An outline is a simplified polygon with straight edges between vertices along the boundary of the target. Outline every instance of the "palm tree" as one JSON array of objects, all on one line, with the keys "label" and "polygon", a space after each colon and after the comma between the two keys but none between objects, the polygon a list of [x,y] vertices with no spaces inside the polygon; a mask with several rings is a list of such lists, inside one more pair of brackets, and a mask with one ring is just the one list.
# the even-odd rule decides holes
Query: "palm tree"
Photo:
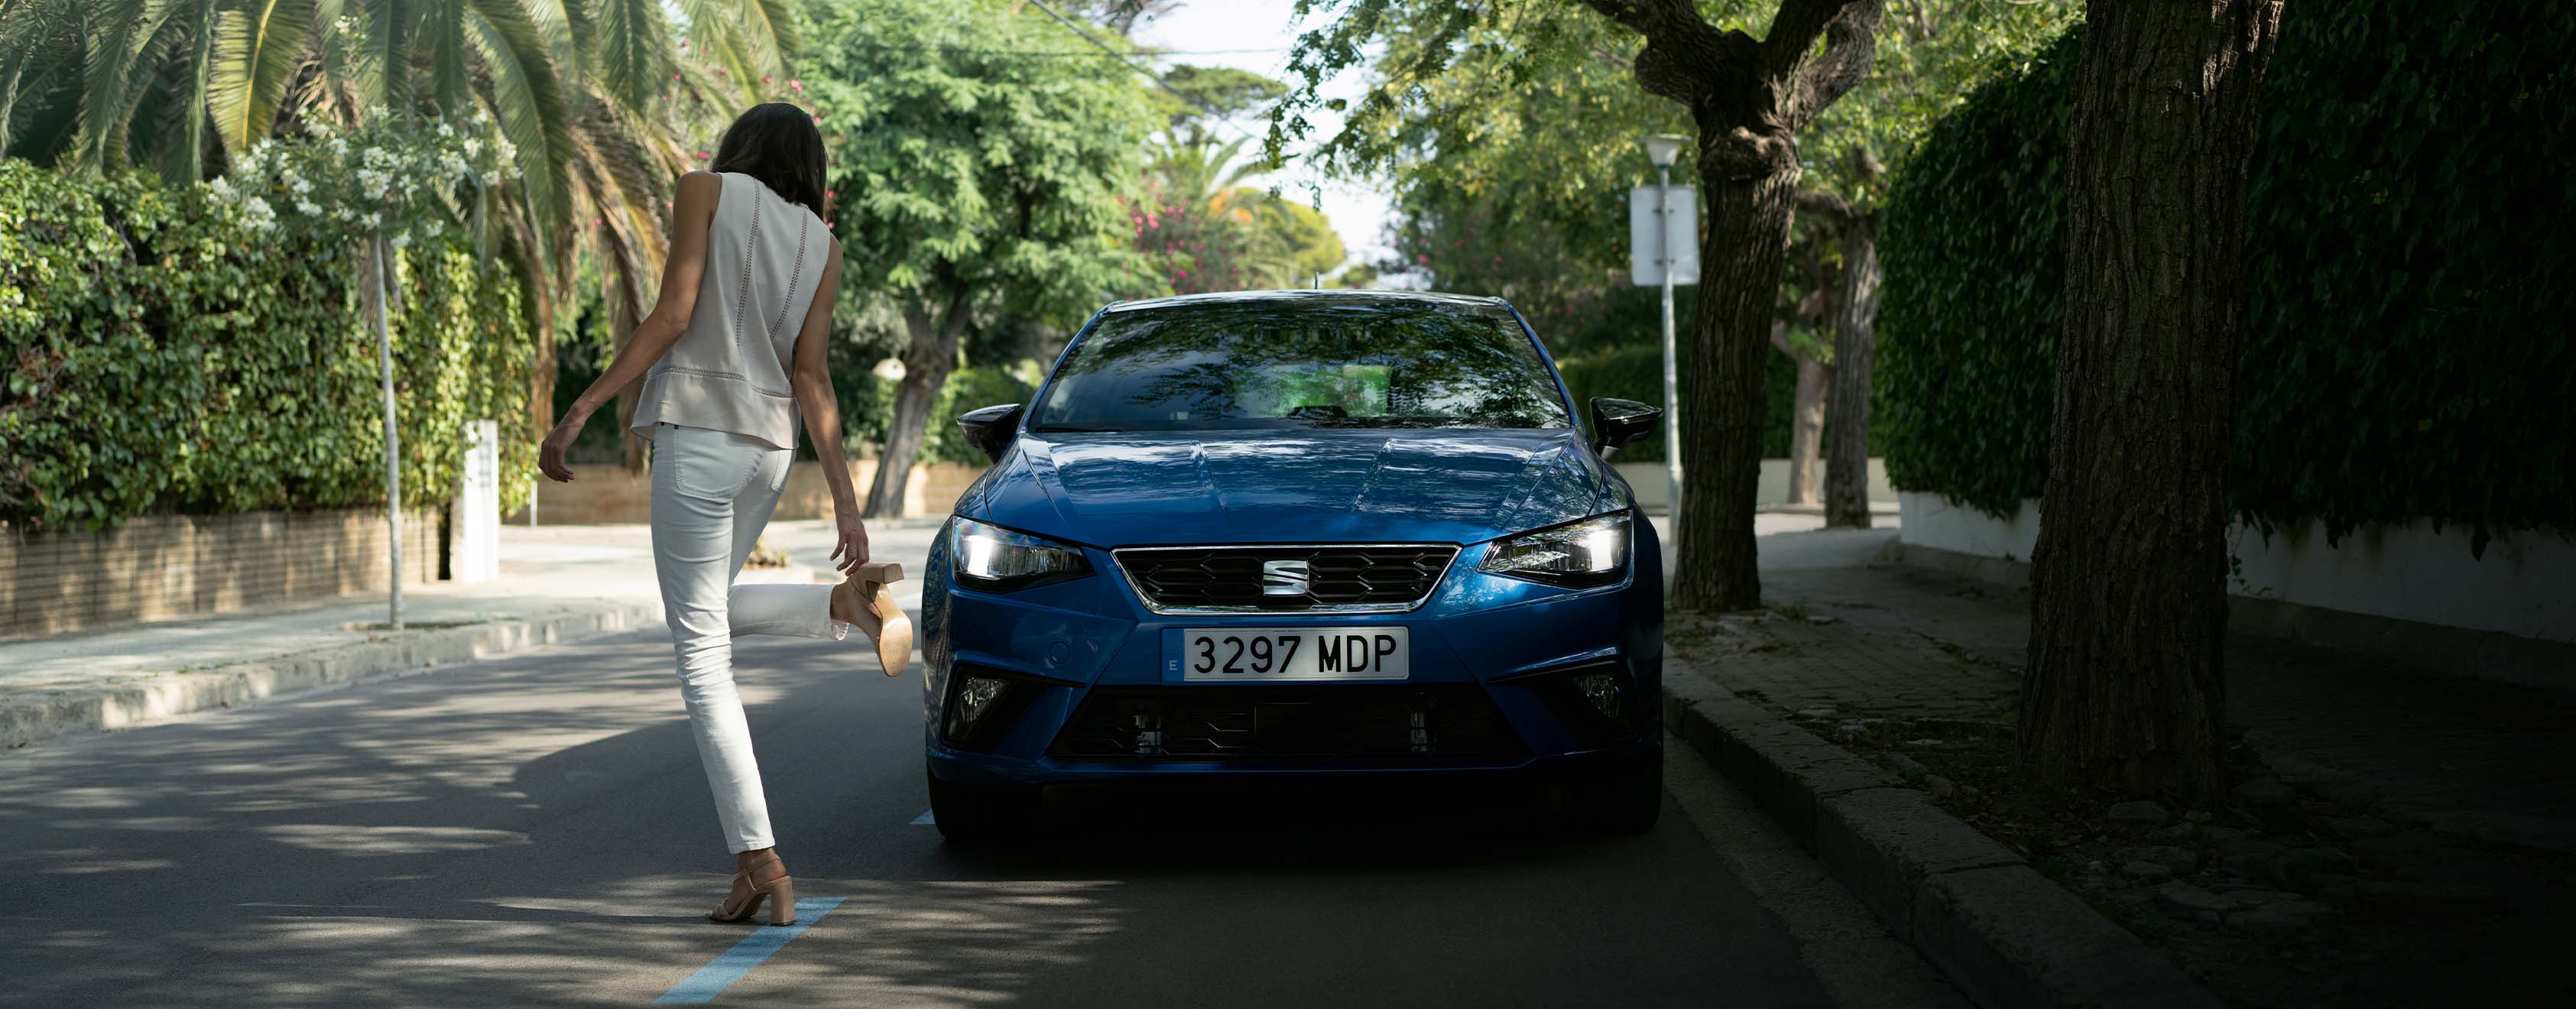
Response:
[{"label": "palm tree", "polygon": [[622,339],[649,306],[651,272],[660,261],[671,180],[693,164],[680,139],[712,103],[762,99],[764,79],[783,78],[797,39],[784,0],[681,0],[678,6],[692,37],[683,42],[660,0],[0,0],[0,152],[81,173],[145,167],[172,181],[194,181],[262,138],[316,120],[346,125],[377,114],[415,118],[489,114],[518,151],[518,180],[490,191],[470,215],[478,236],[518,268],[527,286],[539,351],[532,382],[532,410],[551,411],[554,312],[585,243],[605,268]]}]

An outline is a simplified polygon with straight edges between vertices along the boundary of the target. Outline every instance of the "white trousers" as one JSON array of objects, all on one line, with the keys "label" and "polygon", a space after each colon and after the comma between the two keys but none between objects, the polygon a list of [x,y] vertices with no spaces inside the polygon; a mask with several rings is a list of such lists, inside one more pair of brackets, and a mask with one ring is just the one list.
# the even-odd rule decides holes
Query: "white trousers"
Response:
[{"label": "white trousers", "polygon": [[792,459],[792,451],[770,448],[742,434],[668,424],[656,426],[652,469],[651,534],[660,591],[674,640],[681,691],[727,843],[735,853],[770,847],[775,844],[752,743],[731,671],[731,635],[752,633],[841,638],[849,628],[830,618],[830,584],[732,584],[777,505]]}]

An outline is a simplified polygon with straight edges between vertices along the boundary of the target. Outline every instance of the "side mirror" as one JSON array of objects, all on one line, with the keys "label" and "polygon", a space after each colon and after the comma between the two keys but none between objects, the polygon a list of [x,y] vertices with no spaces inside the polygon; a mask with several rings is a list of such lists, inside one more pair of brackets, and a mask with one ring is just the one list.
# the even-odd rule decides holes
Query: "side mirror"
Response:
[{"label": "side mirror", "polygon": [[1620,448],[1656,432],[1663,413],[1660,408],[1632,400],[1597,397],[1589,401],[1593,435],[1593,448],[1607,460]]},{"label": "side mirror", "polygon": [[1020,403],[985,407],[967,412],[958,417],[957,422],[968,442],[980,449],[993,461],[998,462],[1011,441],[1025,408]]}]

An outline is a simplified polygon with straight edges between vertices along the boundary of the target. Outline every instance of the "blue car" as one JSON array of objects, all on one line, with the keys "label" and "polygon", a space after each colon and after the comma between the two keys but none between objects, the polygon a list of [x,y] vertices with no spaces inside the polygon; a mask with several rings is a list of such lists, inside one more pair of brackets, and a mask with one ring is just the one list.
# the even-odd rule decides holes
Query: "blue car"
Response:
[{"label": "blue car", "polygon": [[1627,400],[1596,399],[1580,414],[1533,331],[1500,299],[1400,292],[1288,291],[1199,295],[1111,304],[1071,340],[1032,403],[976,409],[958,423],[995,463],[962,497],[927,560],[921,622],[928,783],[937,827],[952,841],[1006,840],[1028,825],[1046,785],[1192,779],[1516,778],[1556,785],[1577,817],[1616,831],[1648,830],[1660,811],[1663,578],[1657,537],[1607,455],[1658,427],[1660,410]]}]

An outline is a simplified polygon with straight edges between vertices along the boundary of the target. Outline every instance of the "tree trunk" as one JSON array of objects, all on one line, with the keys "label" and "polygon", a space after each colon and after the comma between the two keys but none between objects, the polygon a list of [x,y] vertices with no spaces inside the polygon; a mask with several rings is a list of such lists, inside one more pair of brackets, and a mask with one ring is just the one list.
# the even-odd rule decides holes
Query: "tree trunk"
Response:
[{"label": "tree trunk", "polygon": [[1695,426],[1683,443],[1685,487],[1673,584],[1673,604],[1685,610],[1708,612],[1757,608],[1761,601],[1753,527],[1761,454],[1765,364],[1798,171],[1793,146],[1777,135],[1752,141],[1731,123],[1703,122],[1700,126],[1702,176],[1709,213],[1702,243],[1700,290],[1691,336],[1694,346],[1682,412]]},{"label": "tree trunk", "polygon": [[2033,617],[2018,736],[2022,761],[2038,778],[2206,804],[2224,793],[2222,714],[2226,492],[2232,382],[2240,343],[2243,201],[2259,86],[2276,38],[2282,0],[2208,0],[2156,3],[2092,0],[2070,122],[2067,270],[2044,508],[2032,571]]},{"label": "tree trunk", "polygon": [[1797,377],[1789,449],[1786,503],[1792,505],[1812,505],[1818,501],[1818,472],[1820,460],[1820,444],[1826,419],[1826,394],[1833,383],[1836,367],[1819,361],[1812,353],[1796,353]]},{"label": "tree trunk", "polygon": [[966,295],[961,284],[952,292],[942,316],[935,320],[923,307],[907,307],[903,313],[910,341],[900,356],[906,374],[898,384],[887,436],[864,504],[863,515],[870,518],[901,517],[911,468],[916,462],[940,391],[956,367],[959,345],[968,317]]},{"label": "tree trunk", "polygon": [[1825,433],[1825,517],[1827,527],[1867,528],[1871,525],[1867,469],[1874,344],[1874,323],[1883,271],[1875,250],[1878,214],[1854,214],[1843,221],[1844,264],[1835,330],[1835,360],[1832,370],[1832,408]]}]

